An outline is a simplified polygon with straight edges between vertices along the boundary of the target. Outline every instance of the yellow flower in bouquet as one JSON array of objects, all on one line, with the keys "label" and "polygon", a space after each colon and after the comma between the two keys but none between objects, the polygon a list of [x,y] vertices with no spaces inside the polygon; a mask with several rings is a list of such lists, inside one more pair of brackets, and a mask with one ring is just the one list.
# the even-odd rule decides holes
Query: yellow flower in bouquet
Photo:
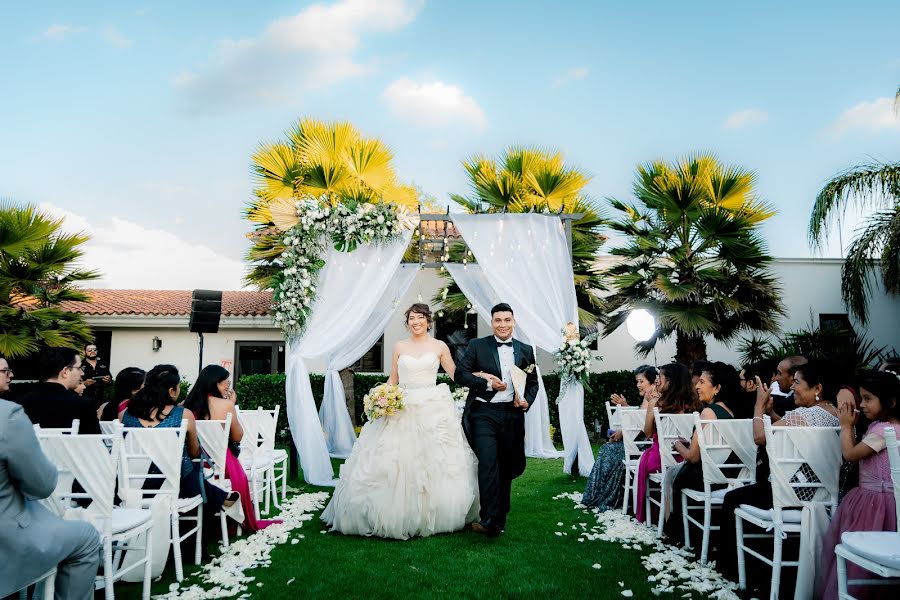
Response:
[{"label": "yellow flower in bouquet", "polygon": [[404,408],[403,401],[404,394],[402,389],[397,385],[392,385],[385,383],[374,387],[364,397],[363,402],[365,414],[369,420],[374,420],[386,416],[392,415]]}]

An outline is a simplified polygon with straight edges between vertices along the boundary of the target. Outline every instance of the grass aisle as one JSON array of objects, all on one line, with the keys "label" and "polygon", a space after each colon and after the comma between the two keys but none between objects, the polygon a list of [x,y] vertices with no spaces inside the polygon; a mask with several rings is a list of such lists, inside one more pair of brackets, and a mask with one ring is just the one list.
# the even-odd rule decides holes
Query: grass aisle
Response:
[{"label": "grass aisle", "polygon": [[[562,474],[562,460],[529,459],[525,474],[514,482],[512,508],[506,533],[493,541],[470,531],[399,541],[354,537],[325,532],[318,514],[290,535],[291,540],[303,535],[297,542],[277,546],[271,553],[271,566],[246,572],[257,579],[248,586],[252,598],[287,598],[301,596],[324,598],[377,598],[454,596],[476,598],[622,598],[622,591],[631,589],[634,598],[653,598],[647,572],[641,564],[641,551],[622,548],[620,544],[601,541],[578,542],[583,523],[588,529],[597,522],[595,516],[574,508],[571,499],[553,499],[560,494],[583,490],[585,480]],[[117,583],[116,592],[122,598],[139,597],[139,585]],[[174,579],[170,569],[153,587],[154,594],[165,593]],[[292,482],[302,492],[322,491],[323,488]],[[661,594],[660,598],[682,598],[683,590],[675,594]],[[193,565],[185,565],[187,574],[195,571]],[[196,578],[188,578],[183,584],[195,583]]]}]

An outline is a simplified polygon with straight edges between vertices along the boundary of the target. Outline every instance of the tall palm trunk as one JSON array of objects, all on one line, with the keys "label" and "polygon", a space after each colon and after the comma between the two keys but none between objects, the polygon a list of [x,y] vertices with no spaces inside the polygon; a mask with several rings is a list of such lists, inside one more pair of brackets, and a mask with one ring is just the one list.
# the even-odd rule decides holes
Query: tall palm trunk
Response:
[{"label": "tall palm trunk", "polygon": [[676,338],[676,353],[674,360],[689,367],[694,361],[707,359],[706,344],[703,336],[686,334],[679,331]]}]

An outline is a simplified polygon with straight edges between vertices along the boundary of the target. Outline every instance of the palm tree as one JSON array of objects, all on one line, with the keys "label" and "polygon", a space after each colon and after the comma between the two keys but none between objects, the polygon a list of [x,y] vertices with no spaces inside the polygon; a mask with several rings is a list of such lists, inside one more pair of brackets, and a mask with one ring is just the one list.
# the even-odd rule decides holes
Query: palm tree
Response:
[{"label": "palm tree", "polygon": [[311,119],[303,119],[285,133],[286,140],[261,145],[253,155],[251,169],[256,181],[255,198],[246,209],[245,216],[256,225],[254,232],[250,234],[253,244],[246,257],[255,265],[245,280],[263,289],[274,288],[273,276],[280,270],[274,262],[284,250],[281,239],[284,230],[296,221],[295,201],[305,198],[315,198],[330,203],[388,202],[409,207],[416,207],[417,195],[415,188],[399,184],[392,163],[392,153],[381,140],[366,137],[346,121],[328,123]]},{"label": "palm tree", "polygon": [[[861,207],[874,209],[873,213],[867,217],[865,223],[856,233],[848,248],[842,269],[841,291],[843,300],[852,314],[865,326],[868,316],[868,301],[874,287],[869,276],[874,261],[879,260],[882,281],[885,291],[892,294],[900,294],[900,163],[873,163],[858,166],[841,173],[828,182],[816,197],[809,223],[809,240],[812,248],[821,248],[828,236],[832,219],[845,211],[852,199]],[[894,102],[895,112],[900,113],[900,88]]]},{"label": "palm tree", "polygon": [[31,206],[20,207],[4,201],[0,206],[0,353],[10,358],[22,358],[34,353],[44,346],[57,347],[61,346],[78,347],[92,339],[90,330],[80,315],[64,311],[58,307],[64,301],[89,301],[89,297],[74,286],[78,283],[99,278],[99,272],[80,269],[76,264],[84,253],[79,247],[89,239],[85,234],[66,234],[61,231],[62,220],[53,218]]},{"label": "palm tree", "polygon": [[[603,222],[600,207],[582,190],[591,179],[582,171],[565,164],[561,154],[530,147],[510,147],[496,160],[480,155],[462,161],[471,185],[470,196],[451,194],[451,198],[470,212],[534,212],[579,213],[585,215],[572,225],[572,247],[574,280],[579,308],[579,318],[582,326],[592,326],[597,322],[601,305],[597,293],[603,286],[595,268],[597,254],[605,239],[598,231]],[[448,294],[438,293],[433,302],[442,303],[445,311],[452,314],[465,311],[469,303],[455,284],[448,283]],[[450,260],[461,259],[463,252],[461,246],[450,250]]]},{"label": "palm tree", "polygon": [[625,244],[611,251],[620,261],[603,272],[614,288],[605,301],[609,317],[604,332],[609,334],[625,322],[632,309],[645,308],[657,318],[657,329],[651,339],[637,346],[645,354],[660,340],[676,335],[676,360],[686,364],[706,357],[706,335],[722,341],[730,341],[741,332],[777,332],[777,320],[784,312],[775,278],[766,270],[771,260],[758,230],[760,224],[775,213],[754,194],[755,174],[739,167],[724,165],[711,155],[688,156],[673,164],[657,161],[638,167],[634,190],[637,202],[631,204],[612,199],[609,203],[623,215],[610,226],[625,238]]}]

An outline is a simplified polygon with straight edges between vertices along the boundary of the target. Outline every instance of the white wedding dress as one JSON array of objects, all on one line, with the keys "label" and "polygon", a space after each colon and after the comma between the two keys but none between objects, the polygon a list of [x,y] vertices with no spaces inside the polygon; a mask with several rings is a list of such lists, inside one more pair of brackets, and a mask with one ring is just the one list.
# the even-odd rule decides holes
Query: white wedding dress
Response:
[{"label": "white wedding dress", "polygon": [[398,359],[399,382],[405,393],[403,409],[394,415],[367,422],[363,428],[349,458],[340,468],[340,477],[331,500],[322,515],[322,519],[332,530],[347,534],[403,539],[459,530],[478,517],[477,463],[462,430],[458,411],[447,384],[435,385],[440,358],[434,353],[429,352],[419,357],[403,354]]}]

